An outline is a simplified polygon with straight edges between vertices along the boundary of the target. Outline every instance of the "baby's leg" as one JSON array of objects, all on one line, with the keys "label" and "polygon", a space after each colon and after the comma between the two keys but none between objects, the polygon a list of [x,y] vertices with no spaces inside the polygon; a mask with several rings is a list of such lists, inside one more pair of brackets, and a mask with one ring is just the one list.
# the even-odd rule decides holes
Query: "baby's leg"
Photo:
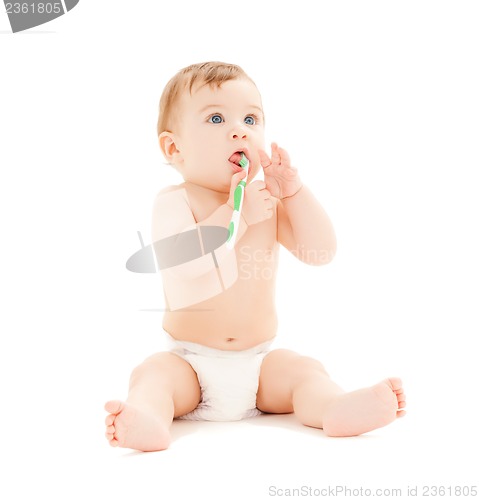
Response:
[{"label": "baby's leg", "polygon": [[261,369],[260,382],[257,397],[257,405],[260,410],[271,413],[289,413],[293,411],[304,425],[323,429],[329,436],[349,436],[358,435],[388,424],[405,413],[398,410],[406,405],[400,379],[388,379],[374,386],[356,391],[347,393],[331,380],[321,363],[311,358],[299,355],[291,351],[283,350],[275,350],[266,356]]},{"label": "baby's leg", "polygon": [[196,373],[186,361],[172,353],[162,352],[148,358],[132,372],[128,397],[126,402],[115,400],[106,403],[105,408],[110,414],[106,419],[106,436],[111,445],[131,448],[143,451],[157,451],[165,449],[170,445],[170,439],[169,428],[173,418],[186,414],[195,409],[201,398],[201,393]]}]

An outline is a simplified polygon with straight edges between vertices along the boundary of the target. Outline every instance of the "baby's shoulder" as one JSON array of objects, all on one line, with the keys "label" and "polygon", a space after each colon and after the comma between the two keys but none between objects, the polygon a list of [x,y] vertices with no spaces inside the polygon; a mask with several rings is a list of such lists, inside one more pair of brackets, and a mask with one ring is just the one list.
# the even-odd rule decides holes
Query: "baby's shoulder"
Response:
[{"label": "baby's shoulder", "polygon": [[190,204],[184,185],[180,184],[181,185],[172,185],[162,188],[157,194],[153,203],[153,214],[163,217],[166,214],[173,214],[177,215],[180,213],[190,213],[191,211]]},{"label": "baby's shoulder", "polygon": [[163,188],[157,193],[156,198],[163,196],[163,195],[184,189],[183,183],[179,185],[170,185]]},{"label": "baby's shoulder", "polygon": [[186,199],[186,194],[184,186],[181,184],[179,185],[173,185],[167,186],[161,189],[156,195],[153,203],[154,207],[167,205],[170,203],[178,203],[174,200],[182,199]]}]

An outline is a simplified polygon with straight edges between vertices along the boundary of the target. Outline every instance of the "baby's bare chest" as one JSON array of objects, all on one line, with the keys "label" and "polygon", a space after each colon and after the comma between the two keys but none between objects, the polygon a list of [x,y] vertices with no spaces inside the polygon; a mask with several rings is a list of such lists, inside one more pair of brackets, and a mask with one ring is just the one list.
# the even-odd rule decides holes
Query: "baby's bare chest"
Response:
[{"label": "baby's bare chest", "polygon": [[274,221],[269,220],[253,226],[250,226],[236,246],[236,252],[239,281],[253,280],[258,286],[258,282],[263,282],[263,287],[274,286],[278,257],[279,246],[276,240],[276,225],[272,223]]}]

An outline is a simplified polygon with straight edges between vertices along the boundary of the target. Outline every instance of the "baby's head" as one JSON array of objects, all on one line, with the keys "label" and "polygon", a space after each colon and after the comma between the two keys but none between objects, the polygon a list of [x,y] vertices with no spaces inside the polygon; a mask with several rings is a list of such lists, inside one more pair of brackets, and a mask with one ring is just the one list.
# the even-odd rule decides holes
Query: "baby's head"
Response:
[{"label": "baby's head", "polygon": [[235,151],[244,151],[250,161],[250,178],[254,177],[259,168],[258,148],[264,148],[264,119],[260,94],[251,78],[237,65],[218,62],[207,62],[189,66],[179,71],[167,84],[161,96],[157,129],[161,149],[168,162],[177,168],[186,180],[209,188],[224,190],[229,188],[231,177],[236,169],[228,160]]},{"label": "baby's head", "polygon": [[188,66],[178,72],[167,84],[164,89],[160,100],[159,111],[159,115],[157,127],[158,136],[165,131],[172,132],[176,120],[178,120],[178,107],[179,99],[183,92],[187,91],[191,94],[196,88],[206,85],[213,87],[220,87],[226,81],[238,79],[248,79],[252,82],[243,69],[236,65],[219,62],[206,62]]}]

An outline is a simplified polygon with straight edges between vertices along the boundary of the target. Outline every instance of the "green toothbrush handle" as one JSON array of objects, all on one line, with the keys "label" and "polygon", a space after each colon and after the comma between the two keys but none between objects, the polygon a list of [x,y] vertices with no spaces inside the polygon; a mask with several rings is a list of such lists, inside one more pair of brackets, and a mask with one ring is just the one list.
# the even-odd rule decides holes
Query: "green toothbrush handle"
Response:
[{"label": "green toothbrush handle", "polygon": [[238,230],[240,221],[240,216],[246,183],[242,180],[235,189],[234,194],[234,209],[230,223],[228,228],[229,232],[228,238],[226,244],[229,249],[233,248]]},{"label": "green toothbrush handle", "polygon": [[241,180],[235,189],[234,194],[234,210],[239,212],[241,209],[242,200],[243,200],[244,191],[246,184],[244,180]]},{"label": "green toothbrush handle", "polygon": [[246,177],[238,183],[235,189],[233,197],[234,208],[231,220],[229,224],[228,230],[229,234],[226,243],[227,248],[232,249],[234,245],[240,222],[240,216],[244,197],[244,193],[246,185],[246,179],[248,174],[249,166],[249,162],[243,152],[239,164],[246,172]]}]

